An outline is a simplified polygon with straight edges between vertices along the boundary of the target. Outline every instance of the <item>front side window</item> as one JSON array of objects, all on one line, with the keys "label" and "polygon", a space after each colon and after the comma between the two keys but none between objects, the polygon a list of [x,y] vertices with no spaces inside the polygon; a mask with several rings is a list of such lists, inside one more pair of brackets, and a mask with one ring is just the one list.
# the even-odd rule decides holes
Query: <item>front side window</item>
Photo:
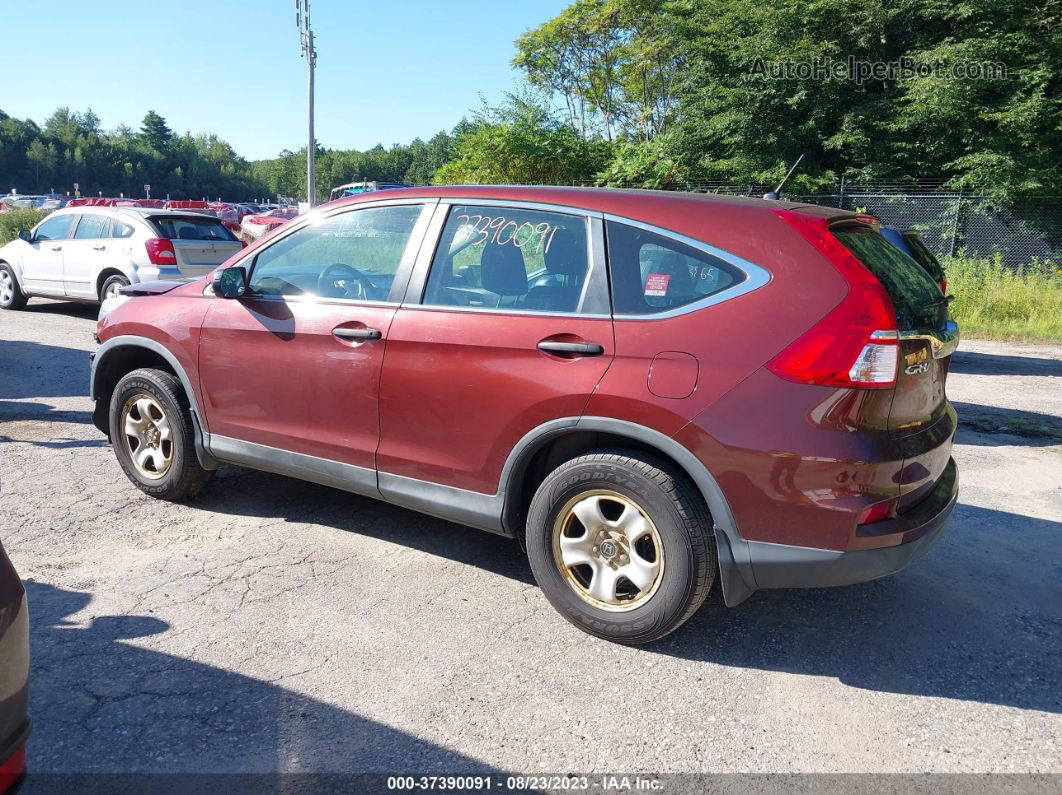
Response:
[{"label": "front side window", "polygon": [[422,212],[422,205],[399,205],[356,210],[318,220],[278,240],[256,256],[250,282],[251,292],[261,295],[288,296],[316,296],[357,300],[387,300],[396,274],[416,223]]},{"label": "front side window", "polygon": [[82,216],[74,235],[74,239],[96,239],[107,237],[107,232],[110,225],[110,219],[104,216],[91,214]]},{"label": "front side window", "polygon": [[44,221],[37,229],[35,233],[35,239],[39,241],[68,239],[72,231],[74,221],[78,216],[74,214],[63,215],[55,216]]},{"label": "front side window", "polygon": [[607,225],[608,252],[614,310],[616,314],[639,315],[661,312],[691,304],[734,286],[746,278],[744,272],[717,257],[668,237],[622,223],[609,221]]},{"label": "front side window", "polygon": [[508,309],[516,311],[573,313],[577,310],[589,269],[586,221],[585,217],[553,212],[502,207],[458,205],[451,209],[432,263],[423,301],[424,305]]}]

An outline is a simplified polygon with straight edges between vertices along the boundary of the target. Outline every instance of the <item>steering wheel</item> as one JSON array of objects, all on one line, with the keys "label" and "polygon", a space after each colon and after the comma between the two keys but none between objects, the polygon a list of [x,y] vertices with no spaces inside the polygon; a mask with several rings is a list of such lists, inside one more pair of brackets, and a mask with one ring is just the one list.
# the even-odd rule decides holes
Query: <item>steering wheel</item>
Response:
[{"label": "steering wheel", "polygon": [[[368,276],[354,267],[343,263],[335,263],[326,267],[319,277],[317,284],[317,293],[322,296],[360,299],[364,300],[370,298],[370,291],[374,287]],[[355,283],[348,287],[347,280],[351,280]]]}]

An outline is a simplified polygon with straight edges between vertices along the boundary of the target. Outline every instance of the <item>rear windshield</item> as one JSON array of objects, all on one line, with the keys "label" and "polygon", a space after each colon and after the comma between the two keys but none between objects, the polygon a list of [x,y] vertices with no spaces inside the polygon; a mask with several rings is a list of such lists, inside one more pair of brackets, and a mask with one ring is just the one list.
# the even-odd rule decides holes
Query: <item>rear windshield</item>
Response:
[{"label": "rear windshield", "polygon": [[946,303],[933,279],[917,263],[875,231],[867,227],[846,227],[832,230],[835,237],[861,261],[882,284],[892,299],[899,325],[902,330],[933,329],[941,328],[946,321]]},{"label": "rear windshield", "polygon": [[909,233],[905,233],[904,238],[911,250],[913,258],[937,281],[942,281],[945,279],[943,268],[937,259],[929,249],[924,244],[917,234]]},{"label": "rear windshield", "polygon": [[173,240],[195,240],[236,242],[236,238],[218,219],[204,216],[191,216],[154,216],[149,219],[161,237]]}]

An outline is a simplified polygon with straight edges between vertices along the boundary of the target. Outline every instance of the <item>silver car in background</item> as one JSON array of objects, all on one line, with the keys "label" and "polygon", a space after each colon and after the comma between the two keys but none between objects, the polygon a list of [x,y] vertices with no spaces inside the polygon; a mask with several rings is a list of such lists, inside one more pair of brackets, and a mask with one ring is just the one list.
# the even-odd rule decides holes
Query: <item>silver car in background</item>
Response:
[{"label": "silver car in background", "polygon": [[82,206],[55,211],[32,229],[0,249],[0,309],[20,309],[31,296],[98,302],[114,295],[125,285],[160,279],[195,279],[209,272],[244,246],[215,216],[186,211],[170,211],[145,208]]}]

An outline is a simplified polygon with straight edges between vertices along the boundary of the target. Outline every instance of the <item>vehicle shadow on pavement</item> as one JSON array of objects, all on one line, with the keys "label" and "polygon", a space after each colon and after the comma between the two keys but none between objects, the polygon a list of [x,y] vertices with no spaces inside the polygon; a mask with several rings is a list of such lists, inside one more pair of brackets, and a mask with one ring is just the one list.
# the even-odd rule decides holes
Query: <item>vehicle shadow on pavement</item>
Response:
[{"label": "vehicle shadow on pavement", "polygon": [[983,446],[1046,446],[1062,444],[1062,417],[1037,412],[952,401],[952,405],[957,412],[960,430],[976,431],[976,436],[969,435],[962,439],[962,443]]},{"label": "vehicle shadow on pavement", "polygon": [[42,302],[38,300],[31,299],[29,303],[20,311],[45,315],[62,315],[93,320],[98,317],[100,309],[97,303],[70,301],[52,301]]},{"label": "vehicle shadow on pavement", "polygon": [[1007,355],[965,351],[960,350],[953,354],[949,366],[949,372],[954,373],[982,375],[1049,376],[1062,377],[1062,359]]},{"label": "vehicle shadow on pavement", "polygon": [[0,400],[75,396],[79,397],[87,395],[90,363],[88,354],[80,349],[56,346],[21,340],[0,340]]},{"label": "vehicle shadow on pavement", "polygon": [[535,584],[526,556],[514,540],[339,490],[281,476],[238,468],[224,467],[204,492],[188,505],[202,510],[254,517],[281,518],[294,523],[312,522],[341,530],[386,541],[473,566],[527,584]]},{"label": "vehicle shadow on pavement", "polygon": [[897,575],[865,584],[840,588],[758,592],[737,608],[725,608],[717,591],[687,626],[650,648],[652,652],[723,665],[832,677],[852,687],[892,693],[958,699],[1056,713],[1062,712],[1058,668],[1062,645],[1062,569],[1057,552],[1062,536],[1062,523],[960,504],[942,541],[933,549]]},{"label": "vehicle shadow on pavement", "polygon": [[[31,703],[34,731],[29,745],[30,791],[34,791],[34,774],[134,772],[146,773],[211,772],[342,771],[392,773],[397,770],[449,773],[476,771],[498,773],[477,760],[358,715],[272,684],[219,668],[147,649],[128,641],[169,631],[167,623],[149,616],[96,616],[84,611],[92,603],[92,594],[27,580],[32,642]],[[152,791],[133,780],[114,782],[131,791]],[[47,774],[36,782],[51,792],[57,783]]]}]

